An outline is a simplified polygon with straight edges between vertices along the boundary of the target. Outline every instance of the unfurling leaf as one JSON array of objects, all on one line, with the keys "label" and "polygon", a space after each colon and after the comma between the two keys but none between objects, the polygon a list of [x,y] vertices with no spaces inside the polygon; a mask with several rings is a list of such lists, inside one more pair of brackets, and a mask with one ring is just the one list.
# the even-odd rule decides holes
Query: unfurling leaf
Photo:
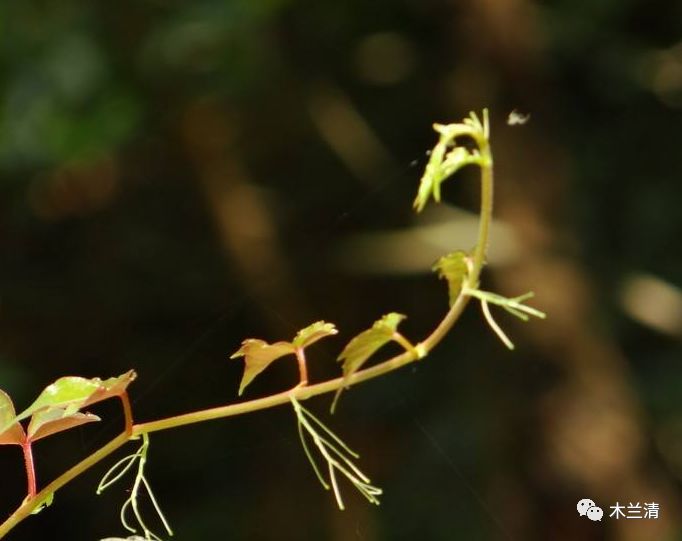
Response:
[{"label": "unfurling leaf", "polygon": [[65,409],[61,408],[47,408],[38,411],[32,417],[28,427],[28,440],[35,441],[47,437],[68,429],[88,423],[101,420],[98,416],[88,413],[79,413],[67,414]]},{"label": "unfurling leaf", "polygon": [[323,321],[318,321],[299,331],[292,342],[293,346],[297,348],[304,348],[325,337],[337,334],[338,332],[334,325],[334,324]]},{"label": "unfurling leaf", "polygon": [[[396,339],[397,328],[400,323],[406,316],[395,312],[391,312],[375,322],[371,328],[364,331],[353,338],[345,347],[337,359],[343,363],[343,370],[344,380],[348,380],[351,375],[361,368],[364,363],[379,349],[384,345],[390,341]],[[337,400],[341,393],[343,386],[337,392],[332,405],[332,412],[334,411]]]},{"label": "unfurling leaf", "polygon": [[[60,378],[45,388],[31,406],[8,422],[13,423],[27,418],[41,410],[49,408],[60,408],[64,410],[64,415],[70,415],[77,412],[82,408],[92,404],[124,393],[127,387],[136,377],[136,373],[132,369],[120,376],[102,380],[98,378],[85,378],[72,376]],[[0,432],[4,432],[7,426],[3,424],[0,428]]]},{"label": "unfurling leaf", "polygon": [[463,251],[457,251],[440,258],[434,266],[432,270],[439,273],[439,278],[445,278],[448,283],[450,307],[452,306],[458,297],[462,288],[463,283],[468,273],[468,260],[469,256]]},{"label": "unfurling leaf", "polygon": [[23,428],[15,419],[16,416],[13,404],[9,396],[4,391],[0,390],[0,427],[7,427],[0,434],[0,445],[7,444],[14,444],[21,445],[25,438],[25,433]]},{"label": "unfurling leaf", "polygon": [[440,134],[439,141],[433,149],[421,180],[417,195],[413,205],[417,212],[421,212],[432,195],[435,202],[440,202],[441,196],[441,184],[448,178],[466,165],[480,163],[480,156],[477,150],[470,151],[466,147],[457,145],[456,138],[462,136],[468,136],[478,140],[482,138],[487,138],[487,115],[484,111],[484,124],[480,122],[477,116],[473,113],[461,123],[450,124],[446,125],[434,124],[433,129]]},{"label": "unfurling leaf", "polygon": [[244,357],[245,366],[239,390],[239,396],[255,377],[263,371],[274,361],[286,355],[296,354],[297,350],[301,350],[323,338],[334,334],[338,332],[333,324],[322,321],[318,321],[298,332],[292,342],[281,341],[271,344],[259,339],[245,339],[238,351],[231,355],[230,359]]},{"label": "unfurling leaf", "polygon": [[239,350],[233,354],[230,358],[244,357],[245,367],[239,390],[239,395],[241,395],[248,384],[274,361],[279,358],[286,355],[295,353],[295,347],[290,342],[278,342],[274,344],[269,344],[261,339],[246,339]]}]

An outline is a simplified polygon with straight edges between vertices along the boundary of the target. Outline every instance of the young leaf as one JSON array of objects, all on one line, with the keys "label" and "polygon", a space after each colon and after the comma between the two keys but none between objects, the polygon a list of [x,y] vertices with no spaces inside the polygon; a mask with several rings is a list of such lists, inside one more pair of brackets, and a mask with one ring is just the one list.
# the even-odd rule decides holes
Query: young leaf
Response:
[{"label": "young leaf", "polygon": [[23,428],[18,422],[14,421],[15,417],[15,412],[13,404],[9,396],[4,391],[0,390],[0,427],[8,426],[0,434],[0,445],[7,444],[14,444],[21,445],[25,438],[25,433]]},{"label": "young leaf", "polygon": [[[129,371],[117,377],[113,377],[101,382],[98,389],[88,397],[88,398],[80,407],[82,408],[104,400],[122,395],[130,384],[138,377],[134,370],[129,370]],[[94,378],[94,380],[98,380],[98,378]]]},{"label": "young leaf", "polygon": [[430,158],[420,182],[418,193],[413,204],[417,212],[421,212],[427,204],[429,197],[433,196],[434,201],[440,202],[441,196],[441,184],[460,169],[469,164],[481,163],[478,151],[470,151],[465,147],[456,145],[456,137],[467,135],[475,137],[477,133],[483,129],[480,123],[476,125],[470,117],[464,124],[453,124],[447,125],[433,124],[434,130],[440,134],[439,140],[431,153]]},{"label": "young leaf", "polygon": [[230,357],[232,359],[240,357],[244,357],[245,367],[239,390],[239,395],[241,395],[248,384],[274,361],[279,358],[286,355],[295,353],[295,349],[294,345],[288,342],[279,342],[271,344],[259,339],[247,339],[242,342],[241,348]]},{"label": "young leaf", "polygon": [[468,273],[468,268],[467,261],[469,256],[464,251],[457,251],[440,258],[431,270],[439,272],[439,278],[444,278],[448,281],[449,297],[451,307],[458,297],[462,288],[463,283]]},{"label": "young leaf", "polygon": [[333,335],[338,332],[333,324],[319,321],[299,331],[291,343],[282,341],[271,344],[259,339],[247,339],[243,341],[240,349],[229,358],[244,357],[245,367],[239,390],[240,396],[251,381],[274,361],[283,356],[290,354],[295,354],[298,349],[302,349],[327,336]]},{"label": "young leaf", "polygon": [[293,346],[297,348],[304,348],[309,346],[321,339],[325,337],[337,334],[338,332],[334,325],[334,324],[323,321],[318,321],[299,331],[292,342]]},{"label": "young leaf", "polygon": [[433,194],[435,200],[440,202],[440,185],[443,180],[442,175],[442,164],[447,147],[445,138],[442,135],[439,141],[431,152],[429,161],[421,178],[418,193],[413,204],[417,212],[421,212],[426,205],[430,196]]},{"label": "young leaf", "polygon": [[[86,379],[81,377],[69,376],[60,378],[45,388],[31,406],[9,422],[15,422],[28,418],[38,411],[45,408],[64,408],[66,415],[75,413],[81,408],[89,405],[123,393],[127,387],[136,377],[135,371],[131,370],[117,377],[113,377],[103,381],[99,378]],[[0,431],[4,431],[6,427],[0,425]]]},{"label": "young leaf", "polygon": [[371,328],[364,331],[353,338],[346,346],[337,359],[343,363],[343,374],[346,379],[360,368],[367,360],[371,356],[380,348],[387,343],[392,340],[399,324],[406,316],[392,312],[384,316],[375,322]]},{"label": "young leaf", "polygon": [[[395,312],[391,312],[375,322],[371,328],[364,331],[353,338],[345,347],[339,356],[338,361],[343,362],[343,370],[344,380],[346,380],[362,366],[377,350],[390,341],[396,339],[397,328],[400,323],[406,316]],[[331,412],[333,413],[344,386],[342,386],[337,392],[332,403]]]},{"label": "young leaf", "polygon": [[61,408],[46,408],[36,412],[32,417],[28,427],[28,438],[32,441],[36,441],[43,438],[80,425],[101,420],[98,416],[88,413],[79,413],[67,414],[65,409]]}]

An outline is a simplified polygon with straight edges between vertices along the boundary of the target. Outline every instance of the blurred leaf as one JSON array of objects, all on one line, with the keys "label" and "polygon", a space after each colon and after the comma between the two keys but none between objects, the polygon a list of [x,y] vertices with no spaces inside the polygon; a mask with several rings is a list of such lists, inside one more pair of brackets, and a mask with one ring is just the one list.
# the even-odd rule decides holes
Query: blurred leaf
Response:
[{"label": "blurred leaf", "polygon": [[239,390],[239,395],[241,395],[248,384],[274,361],[279,358],[286,355],[295,353],[295,347],[290,342],[278,342],[274,344],[269,344],[261,339],[247,339],[242,342],[241,348],[230,357],[232,359],[240,357],[244,357],[245,367]]},{"label": "blurred leaf", "polygon": [[304,348],[309,346],[321,339],[325,337],[337,334],[338,332],[333,324],[322,321],[318,321],[305,328],[298,332],[292,343],[295,348]]},{"label": "blurred leaf", "polygon": [[61,408],[48,408],[39,410],[32,417],[28,427],[28,439],[35,441],[60,432],[72,428],[88,423],[101,420],[98,416],[88,413],[79,413],[67,414],[65,409]]},{"label": "blurred leaf", "polygon": [[0,444],[16,444],[21,445],[25,438],[25,433],[23,428],[18,422],[14,421],[15,417],[15,412],[13,404],[9,396],[4,391],[0,390],[0,426],[10,426],[0,434]]},{"label": "blurred leaf", "polygon": [[449,300],[451,307],[459,295],[462,288],[462,284],[468,273],[468,266],[467,264],[468,254],[462,251],[457,251],[440,258],[433,267],[433,271],[437,271],[440,278],[444,278],[448,281],[449,295]]}]

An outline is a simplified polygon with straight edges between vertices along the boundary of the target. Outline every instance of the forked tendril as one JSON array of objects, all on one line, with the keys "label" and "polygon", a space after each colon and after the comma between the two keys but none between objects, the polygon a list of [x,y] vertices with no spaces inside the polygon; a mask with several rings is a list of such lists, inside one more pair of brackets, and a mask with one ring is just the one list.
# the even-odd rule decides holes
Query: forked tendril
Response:
[{"label": "forked tendril", "polygon": [[524,321],[528,321],[530,315],[544,320],[547,315],[543,312],[525,304],[524,301],[534,296],[534,292],[529,292],[518,297],[508,298],[498,294],[482,290],[465,287],[464,293],[476,298],[480,301],[483,314],[487,322],[500,339],[510,350],[514,350],[514,344],[504,332],[494,319],[489,308],[489,303],[497,305],[501,307],[516,317]]},{"label": "forked tendril", "polygon": [[98,495],[121,478],[137,463],[137,468],[134,483],[129,496],[121,508],[120,517],[122,525],[131,533],[137,533],[137,529],[131,525],[126,515],[128,509],[132,509],[135,520],[144,533],[144,539],[152,541],[162,541],[160,537],[150,530],[142,518],[139,508],[138,498],[141,486],[144,488],[168,535],[173,536],[172,531],[160,508],[144,473],[149,445],[149,436],[145,432],[142,436],[142,444],[136,452],[123,458],[110,468],[100,481],[96,491]]},{"label": "forked tendril", "polygon": [[[343,510],[344,506],[338,485],[337,472],[343,474],[369,502],[378,505],[379,501],[378,496],[382,494],[382,490],[372,485],[370,479],[353,463],[352,459],[356,459],[360,456],[353,451],[335,434],[310,412],[299,403],[292,395],[290,399],[297,418],[297,428],[303,448],[319,481],[326,490],[332,489],[334,493],[339,509]],[[322,457],[327,462],[328,480],[324,476],[312,454],[311,450],[306,439],[306,433],[315,445]]]}]

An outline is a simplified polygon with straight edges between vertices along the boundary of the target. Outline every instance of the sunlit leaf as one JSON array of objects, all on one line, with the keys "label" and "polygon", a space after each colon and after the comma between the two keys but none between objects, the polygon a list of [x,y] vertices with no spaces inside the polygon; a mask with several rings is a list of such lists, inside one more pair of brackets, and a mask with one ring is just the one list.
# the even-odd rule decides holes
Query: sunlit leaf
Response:
[{"label": "sunlit leaf", "polygon": [[[122,395],[130,384],[138,377],[134,370],[129,370],[129,371],[117,377],[113,377],[101,382],[97,390],[89,396],[85,402],[80,407],[85,407],[104,400]],[[94,378],[94,380],[98,380],[98,378]]]},{"label": "sunlit leaf", "polygon": [[229,358],[233,358],[244,357],[245,366],[239,390],[239,395],[241,395],[246,387],[253,379],[270,365],[274,361],[283,356],[295,353],[296,349],[292,343],[286,342],[279,342],[271,344],[259,339],[247,339],[242,342],[242,347]]},{"label": "sunlit leaf", "polygon": [[67,414],[65,409],[61,408],[45,408],[36,412],[32,417],[28,427],[28,439],[35,441],[68,429],[88,423],[101,420],[98,416],[88,413],[76,412],[78,413]]},{"label": "sunlit leaf", "polygon": [[[74,376],[62,377],[46,387],[30,407],[14,418],[13,422],[28,418],[38,411],[45,408],[63,408],[66,415],[75,413],[81,408],[99,401],[122,394],[126,388],[136,377],[135,372],[131,370],[117,377],[113,377],[103,381],[99,378],[85,378]],[[4,425],[0,430],[5,430]]]},{"label": "sunlit leaf", "polygon": [[25,433],[23,428],[18,422],[14,421],[15,417],[15,412],[13,404],[9,396],[4,391],[0,390],[0,427],[9,426],[0,435],[0,445],[5,444],[16,444],[21,445],[25,438]]},{"label": "sunlit leaf", "polygon": [[309,346],[321,339],[325,337],[337,334],[338,332],[334,325],[334,324],[323,321],[318,321],[305,328],[298,332],[292,343],[297,348],[304,348]]},{"label": "sunlit leaf", "polygon": [[469,255],[462,251],[457,251],[440,258],[437,263],[433,266],[433,270],[438,272],[440,278],[445,278],[448,283],[450,305],[453,305],[459,295],[462,288],[462,284],[466,277],[468,272],[468,267],[467,263]]}]

